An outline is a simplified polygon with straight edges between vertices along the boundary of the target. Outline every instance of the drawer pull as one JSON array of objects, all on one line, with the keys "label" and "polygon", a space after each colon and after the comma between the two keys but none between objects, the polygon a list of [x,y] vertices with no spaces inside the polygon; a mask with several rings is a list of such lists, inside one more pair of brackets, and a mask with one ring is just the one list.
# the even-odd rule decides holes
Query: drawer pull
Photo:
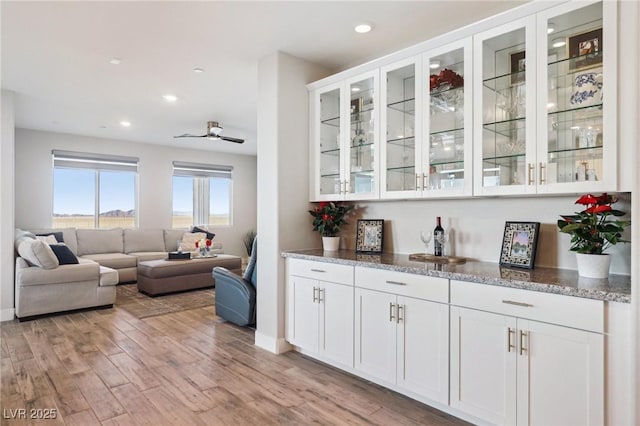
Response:
[{"label": "drawer pull", "polygon": [[408,284],[406,283],[397,281],[387,280],[386,279],[386,283],[389,284],[405,286]]},{"label": "drawer pull", "polygon": [[316,272],[323,273],[327,272],[325,270],[317,269],[311,269],[312,272]]},{"label": "drawer pull", "polygon": [[526,303],[513,301],[507,300],[502,300],[502,303],[519,306],[526,307],[533,307],[534,305]]}]

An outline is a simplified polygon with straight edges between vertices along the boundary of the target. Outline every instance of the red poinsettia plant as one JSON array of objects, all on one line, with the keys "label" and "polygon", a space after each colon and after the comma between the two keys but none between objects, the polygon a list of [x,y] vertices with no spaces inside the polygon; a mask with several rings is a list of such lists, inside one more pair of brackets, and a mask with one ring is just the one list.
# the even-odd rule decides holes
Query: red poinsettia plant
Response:
[{"label": "red poinsettia plant", "polygon": [[462,76],[453,71],[446,68],[441,70],[439,74],[434,74],[430,75],[430,91],[440,88],[445,88],[452,89],[464,86],[464,80]]},{"label": "red poinsettia plant", "polygon": [[623,217],[626,213],[612,207],[618,200],[615,196],[604,193],[599,196],[588,194],[582,196],[574,203],[584,206],[584,210],[573,215],[561,215],[562,219],[558,220],[557,225],[561,232],[572,235],[570,251],[587,254],[601,254],[610,247],[618,243],[626,243],[630,241],[622,239],[624,228],[630,225],[631,221],[611,220],[611,217]]},{"label": "red poinsettia plant", "polygon": [[320,202],[317,208],[307,211],[314,217],[313,224],[313,230],[319,232],[324,237],[331,237],[336,236],[341,226],[346,223],[345,218],[349,211],[353,209],[353,205],[339,205],[333,202]]}]

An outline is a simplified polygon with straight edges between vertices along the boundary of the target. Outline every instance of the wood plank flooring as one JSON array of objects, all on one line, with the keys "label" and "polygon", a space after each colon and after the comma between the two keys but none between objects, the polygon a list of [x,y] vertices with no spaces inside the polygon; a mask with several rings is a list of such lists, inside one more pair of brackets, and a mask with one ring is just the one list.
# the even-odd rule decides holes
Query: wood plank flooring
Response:
[{"label": "wood plank flooring", "polygon": [[466,423],[403,396],[295,353],[277,356],[255,347],[253,331],[222,322],[211,306],[141,319],[117,308],[62,315],[21,323],[15,321],[1,323],[0,356],[2,425],[56,424],[79,425],[302,425],[306,424],[459,425]]}]

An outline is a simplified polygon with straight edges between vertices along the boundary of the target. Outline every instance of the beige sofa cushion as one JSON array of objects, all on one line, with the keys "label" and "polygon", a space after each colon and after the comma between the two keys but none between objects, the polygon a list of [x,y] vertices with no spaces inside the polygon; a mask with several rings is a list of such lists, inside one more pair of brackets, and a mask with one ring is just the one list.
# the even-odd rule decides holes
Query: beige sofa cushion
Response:
[{"label": "beige sofa cushion", "polygon": [[88,255],[106,253],[124,253],[123,234],[123,228],[115,228],[113,229],[104,230],[88,229],[77,229],[76,232],[78,247],[77,255],[81,256]]},{"label": "beige sofa cushion", "polygon": [[25,236],[19,244],[18,251],[19,255],[26,260],[32,265],[45,269],[53,269],[58,268],[59,262],[51,247],[46,243],[40,240],[27,238]]},{"label": "beige sofa cushion", "polygon": [[167,257],[167,252],[162,251],[160,252],[138,252],[128,253],[129,255],[136,256],[138,261],[138,264],[143,261],[155,260],[162,259],[166,259]]},{"label": "beige sofa cushion", "polygon": [[119,278],[117,270],[103,266],[99,267],[100,278],[99,285],[103,287],[106,286],[115,286],[118,282]]},{"label": "beige sofa cushion", "polygon": [[79,264],[62,265],[55,269],[51,270],[47,270],[37,267],[29,267],[24,263],[20,261],[25,259],[17,259],[16,266],[16,282],[18,286],[27,286],[91,281],[92,280],[98,280],[99,274],[99,265],[94,262],[79,259]]},{"label": "beige sofa cushion", "polygon": [[102,253],[98,254],[94,254],[86,255],[82,256],[83,259],[88,259],[96,262],[103,266],[115,269],[120,269],[134,267],[134,269],[137,265],[137,258],[134,256],[122,253]]},{"label": "beige sofa cushion", "polygon": [[164,234],[163,230],[151,230],[129,229],[124,229],[124,253],[141,252],[161,252],[165,251]]},{"label": "beige sofa cushion", "polygon": [[29,231],[35,234],[44,234],[56,232],[62,232],[63,236],[64,242],[74,254],[78,255],[78,245],[76,235],[76,228],[56,228],[58,229],[50,228],[45,229],[34,229]]},{"label": "beige sofa cushion", "polygon": [[182,240],[183,235],[185,231],[176,229],[165,229],[164,232],[165,251],[169,252],[172,251],[176,251],[178,247],[177,242]]}]

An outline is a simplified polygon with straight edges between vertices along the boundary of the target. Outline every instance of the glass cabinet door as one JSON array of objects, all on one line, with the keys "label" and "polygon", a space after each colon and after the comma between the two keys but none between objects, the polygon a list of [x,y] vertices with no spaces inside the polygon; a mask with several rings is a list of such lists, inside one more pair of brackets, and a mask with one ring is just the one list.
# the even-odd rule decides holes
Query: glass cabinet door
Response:
[{"label": "glass cabinet door", "polygon": [[315,105],[319,110],[318,118],[319,146],[318,154],[319,158],[319,187],[318,189],[320,198],[337,200],[341,195],[344,189],[344,185],[341,175],[342,166],[341,155],[341,91],[339,86],[319,93],[319,102]]},{"label": "glass cabinet door", "polygon": [[345,159],[346,199],[358,199],[377,198],[378,192],[378,171],[376,165],[377,160],[376,156],[377,134],[376,130],[377,122],[377,96],[378,84],[377,71],[348,81],[346,89],[349,93],[344,97],[349,99],[348,112],[348,125],[347,134],[348,138],[345,142]]},{"label": "glass cabinet door", "polygon": [[416,105],[421,104],[416,99],[419,92],[416,83],[416,75],[420,75],[419,71],[420,61],[416,57],[382,68],[382,80],[381,91],[384,104],[381,119],[381,135],[382,145],[381,164],[381,198],[410,198],[419,196],[422,184],[420,167],[416,162],[419,157],[420,139],[419,135],[416,131]]},{"label": "glass cabinet door", "polygon": [[466,39],[461,42],[427,53],[423,65],[424,75],[428,76],[425,82],[425,99],[424,118],[426,138],[422,156],[422,168],[423,187],[426,196],[472,195],[471,167],[472,159],[472,123],[471,104],[472,96],[471,39]]},{"label": "glass cabinet door", "polygon": [[475,86],[478,90],[475,95],[475,144],[476,148],[475,161],[475,194],[497,194],[530,193],[535,192],[535,152],[536,148],[535,133],[535,82],[534,27],[535,17],[531,17],[479,34],[475,39]]},{"label": "glass cabinet door", "polygon": [[[540,134],[538,156],[539,192],[560,192],[603,189],[609,189],[615,185],[606,185],[605,180],[613,178],[608,165],[615,161],[615,137],[610,137],[615,127],[607,116],[611,117],[611,109],[615,104],[616,85],[611,83],[609,62],[615,64],[615,47],[607,50],[607,46],[615,46],[615,31],[604,32],[603,8],[612,6],[597,2],[587,5],[583,2],[558,7],[539,15],[538,30],[541,40],[547,40],[538,48],[538,61],[544,65],[544,72],[540,74],[541,87],[547,88],[538,108],[539,120],[538,133]],[[609,89],[605,100],[602,92]]]}]

